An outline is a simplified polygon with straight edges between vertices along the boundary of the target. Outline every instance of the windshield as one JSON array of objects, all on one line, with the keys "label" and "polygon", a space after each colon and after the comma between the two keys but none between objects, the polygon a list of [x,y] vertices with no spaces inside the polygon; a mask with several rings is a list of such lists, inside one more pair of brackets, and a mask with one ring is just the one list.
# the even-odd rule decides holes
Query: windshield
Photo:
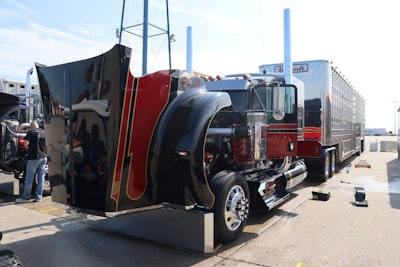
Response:
[{"label": "windshield", "polygon": [[252,109],[255,110],[263,110],[265,111],[272,110],[272,88],[270,87],[261,86],[257,86],[254,88],[254,92],[252,98]]},{"label": "windshield", "polygon": [[245,109],[246,108],[247,98],[247,91],[245,90],[230,90],[226,91],[230,96],[232,102],[233,110],[236,111],[241,111]]}]

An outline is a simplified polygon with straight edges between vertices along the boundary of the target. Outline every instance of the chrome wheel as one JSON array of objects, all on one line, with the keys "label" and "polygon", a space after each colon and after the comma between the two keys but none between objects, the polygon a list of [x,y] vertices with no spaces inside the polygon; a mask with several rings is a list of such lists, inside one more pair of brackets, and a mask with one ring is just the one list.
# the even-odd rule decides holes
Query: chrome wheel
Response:
[{"label": "chrome wheel", "polygon": [[325,156],[324,171],[324,173],[325,179],[329,178],[330,170],[330,160],[329,153],[326,153]]},{"label": "chrome wheel", "polygon": [[247,182],[242,175],[237,172],[228,170],[218,172],[211,180],[210,186],[215,196],[215,202],[212,210],[214,213],[214,232],[215,240],[222,243],[228,243],[238,238],[241,234],[247,222],[249,212],[250,194]]},{"label": "chrome wheel", "polygon": [[232,187],[227,196],[225,203],[224,219],[226,226],[229,230],[234,231],[238,229],[241,225],[247,218],[249,211],[249,202],[245,195],[243,188],[238,185],[234,185],[236,186]]},{"label": "chrome wheel", "polygon": [[330,176],[332,176],[337,172],[336,169],[337,164],[336,159],[336,151],[334,150],[332,151],[331,152],[331,171]]}]

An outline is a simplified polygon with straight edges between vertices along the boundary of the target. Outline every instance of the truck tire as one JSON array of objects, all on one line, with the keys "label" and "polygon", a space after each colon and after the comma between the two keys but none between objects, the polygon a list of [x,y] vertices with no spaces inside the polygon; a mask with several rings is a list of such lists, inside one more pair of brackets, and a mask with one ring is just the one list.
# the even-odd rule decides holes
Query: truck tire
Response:
[{"label": "truck tire", "polygon": [[19,258],[13,251],[9,250],[0,250],[0,266],[15,266],[15,267],[19,266],[23,266],[21,261]]},{"label": "truck tire", "polygon": [[331,159],[330,161],[330,156],[329,152],[325,153],[324,152],[324,156],[321,167],[321,180],[322,182],[326,182],[330,176],[331,167],[330,165]]},{"label": "truck tire", "polygon": [[213,177],[210,183],[211,188],[215,196],[215,202],[212,210],[214,213],[214,232],[215,240],[221,243],[228,243],[237,239],[242,233],[247,221],[249,212],[249,202],[250,198],[249,187],[246,181],[242,175],[233,171],[221,171]]},{"label": "truck tire", "polygon": [[337,173],[337,157],[336,150],[332,150],[331,152],[330,150],[330,172],[329,176],[331,177],[335,174]]}]

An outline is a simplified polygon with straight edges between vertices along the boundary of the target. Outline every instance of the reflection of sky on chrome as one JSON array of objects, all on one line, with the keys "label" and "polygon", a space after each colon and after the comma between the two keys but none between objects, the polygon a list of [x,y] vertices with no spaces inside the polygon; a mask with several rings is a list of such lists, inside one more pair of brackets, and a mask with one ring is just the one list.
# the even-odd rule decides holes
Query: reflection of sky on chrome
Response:
[{"label": "reflection of sky on chrome", "polygon": [[376,180],[374,176],[362,176],[357,178],[357,179],[352,181],[352,185],[359,187],[363,187],[365,190],[367,192],[392,193],[400,193],[400,178],[393,178],[389,180],[391,181],[385,182],[381,182]]}]

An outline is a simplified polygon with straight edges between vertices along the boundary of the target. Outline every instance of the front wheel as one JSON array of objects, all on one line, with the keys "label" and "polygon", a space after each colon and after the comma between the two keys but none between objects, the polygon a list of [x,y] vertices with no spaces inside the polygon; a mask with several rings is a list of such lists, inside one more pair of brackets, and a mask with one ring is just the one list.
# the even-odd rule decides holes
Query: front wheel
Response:
[{"label": "front wheel", "polygon": [[249,212],[249,186],[242,175],[233,171],[221,171],[212,178],[210,185],[216,199],[213,207],[214,217],[214,232],[216,240],[222,243],[228,243],[237,239],[242,233],[247,221]]}]

